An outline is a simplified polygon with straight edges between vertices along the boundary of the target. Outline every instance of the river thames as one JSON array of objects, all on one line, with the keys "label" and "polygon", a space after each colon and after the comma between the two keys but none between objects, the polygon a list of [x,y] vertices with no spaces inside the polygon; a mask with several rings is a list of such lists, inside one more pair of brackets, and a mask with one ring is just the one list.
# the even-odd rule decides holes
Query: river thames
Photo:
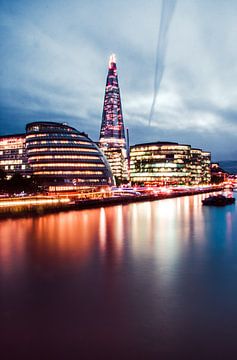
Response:
[{"label": "river thames", "polygon": [[219,208],[202,206],[201,200],[208,195],[197,195],[157,201],[48,215],[42,217],[0,221],[0,339],[1,359],[168,359],[172,358],[195,359],[237,359],[237,204]]}]

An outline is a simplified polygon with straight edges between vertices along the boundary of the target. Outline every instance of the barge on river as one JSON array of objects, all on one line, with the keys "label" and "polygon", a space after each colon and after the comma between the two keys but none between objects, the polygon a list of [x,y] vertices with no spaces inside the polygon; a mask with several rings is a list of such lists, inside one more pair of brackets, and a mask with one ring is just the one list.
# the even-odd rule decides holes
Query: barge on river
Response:
[{"label": "barge on river", "polygon": [[220,194],[213,196],[211,195],[208,197],[202,200],[203,205],[212,206],[221,206],[230,205],[235,203],[235,198],[231,196],[226,196]]}]

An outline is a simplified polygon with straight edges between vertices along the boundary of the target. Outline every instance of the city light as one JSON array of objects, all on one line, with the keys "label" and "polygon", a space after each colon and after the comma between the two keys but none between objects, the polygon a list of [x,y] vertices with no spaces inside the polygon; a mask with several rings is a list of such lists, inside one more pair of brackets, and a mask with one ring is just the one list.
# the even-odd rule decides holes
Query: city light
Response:
[{"label": "city light", "polygon": [[120,92],[118,82],[116,60],[115,54],[111,54],[109,61],[109,65],[106,83],[104,101],[102,119],[100,134],[99,145],[106,157],[108,161],[114,176],[119,182],[128,182],[128,168],[127,147],[125,135],[121,101]]},{"label": "city light", "polygon": [[9,201],[7,200],[0,200],[0,207],[12,207],[16,206],[33,205],[56,204],[64,203],[68,203],[70,202],[70,198],[52,199],[53,198],[49,199],[45,198],[46,199],[36,199],[32,198],[34,199],[24,199],[14,200],[14,199]]}]

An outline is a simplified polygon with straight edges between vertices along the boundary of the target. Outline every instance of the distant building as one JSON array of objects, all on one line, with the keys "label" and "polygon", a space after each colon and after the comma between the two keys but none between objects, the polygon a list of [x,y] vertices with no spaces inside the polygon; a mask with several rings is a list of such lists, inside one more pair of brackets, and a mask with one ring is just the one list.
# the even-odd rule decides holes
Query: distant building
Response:
[{"label": "distant building", "polygon": [[212,183],[216,183],[217,184],[226,181],[229,175],[229,173],[225,171],[225,170],[220,167],[219,163],[212,163],[211,166],[211,179]]},{"label": "distant building", "polygon": [[197,149],[192,149],[190,145],[185,145],[172,142],[154,142],[148,143],[138,144],[130,147],[130,179],[133,184],[151,184],[155,185],[182,184],[195,184],[210,183],[210,153]]},{"label": "distant building", "polygon": [[124,182],[128,181],[128,166],[127,149],[122,110],[120,91],[118,83],[117,69],[116,64],[116,59],[114,54],[111,54],[109,61],[109,65],[107,78],[105,92],[101,128],[100,132],[99,145],[109,162],[111,167],[112,172],[117,182]]},{"label": "distant building", "polygon": [[26,176],[30,173],[30,169],[27,158],[25,144],[25,140],[26,134],[17,134],[15,135],[8,135],[0,137],[0,167],[5,173],[7,178],[12,178],[13,174],[18,173],[24,176]]}]

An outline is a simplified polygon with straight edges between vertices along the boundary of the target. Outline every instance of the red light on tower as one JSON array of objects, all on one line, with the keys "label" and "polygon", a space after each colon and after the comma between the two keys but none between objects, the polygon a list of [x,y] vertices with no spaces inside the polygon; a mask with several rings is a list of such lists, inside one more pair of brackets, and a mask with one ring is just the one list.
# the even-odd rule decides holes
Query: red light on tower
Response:
[{"label": "red light on tower", "polygon": [[116,69],[116,56],[115,54],[111,54],[109,60],[109,69]]}]

